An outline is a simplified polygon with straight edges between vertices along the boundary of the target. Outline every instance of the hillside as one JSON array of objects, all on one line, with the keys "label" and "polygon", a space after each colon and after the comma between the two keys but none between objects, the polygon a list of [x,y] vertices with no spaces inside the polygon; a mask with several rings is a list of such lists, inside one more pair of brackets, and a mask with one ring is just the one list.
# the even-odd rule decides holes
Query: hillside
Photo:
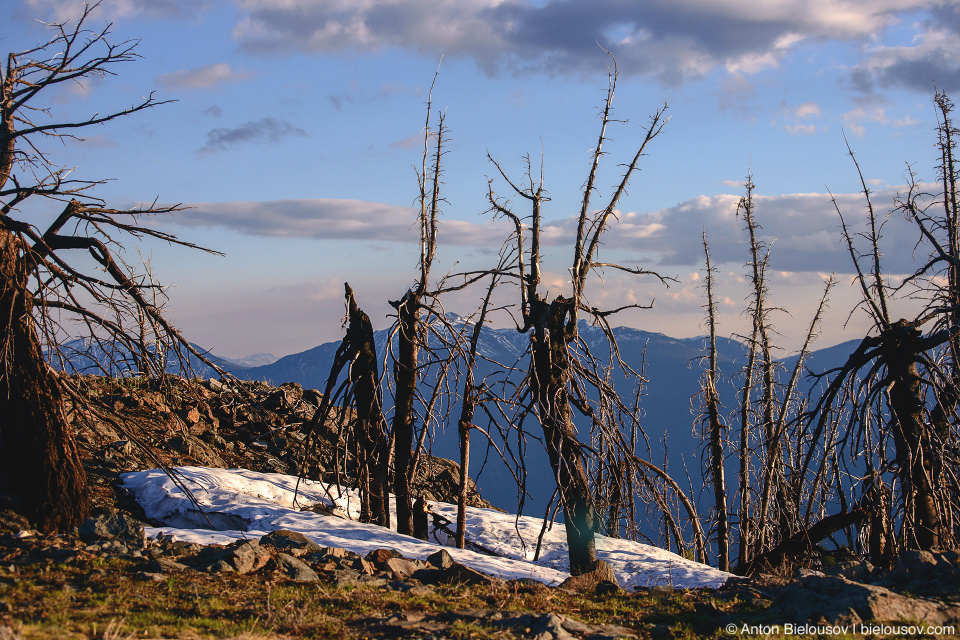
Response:
[{"label": "hillside", "polygon": [[[136,380],[86,377],[82,389],[105,408],[104,419],[78,426],[85,467],[95,493],[96,513],[80,530],[64,535],[42,535],[16,514],[9,497],[0,495],[0,639],[55,638],[115,640],[135,638],[232,638],[236,640],[307,638],[539,638],[543,640],[730,637],[729,627],[742,637],[812,637],[846,628],[850,637],[871,635],[854,631],[866,623],[882,630],[873,637],[886,637],[880,622],[906,629],[909,621],[924,620],[924,628],[909,637],[948,637],[960,622],[960,553],[906,554],[892,571],[875,570],[865,563],[827,556],[818,560],[827,574],[805,571],[797,579],[761,575],[749,580],[731,580],[719,589],[676,589],[670,582],[624,589],[606,580],[564,582],[556,588],[525,579],[501,579],[470,569],[442,552],[423,559],[399,556],[369,535],[367,555],[318,544],[291,531],[275,531],[257,541],[253,532],[224,547],[198,545],[167,527],[145,540],[142,527],[160,524],[147,518],[141,504],[119,489],[121,474],[165,464],[247,468],[269,473],[289,468],[304,423],[317,397],[294,384],[276,388],[254,383],[246,388],[256,405],[239,401],[237,390],[209,381],[199,385],[176,378],[165,379],[165,386]],[[427,466],[437,470],[430,489],[442,499],[455,465],[438,459]],[[328,429],[318,456],[329,461],[337,430]],[[213,538],[223,534],[207,530],[197,532]],[[481,507],[487,504],[476,494],[472,503]],[[323,515],[332,525],[341,519]]]}]

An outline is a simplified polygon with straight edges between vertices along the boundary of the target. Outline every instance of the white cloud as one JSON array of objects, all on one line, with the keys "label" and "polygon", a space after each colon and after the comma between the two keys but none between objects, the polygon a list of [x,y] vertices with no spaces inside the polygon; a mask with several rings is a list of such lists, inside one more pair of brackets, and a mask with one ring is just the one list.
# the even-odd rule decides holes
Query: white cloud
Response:
[{"label": "white cloud", "polygon": [[876,107],[868,109],[861,106],[843,114],[845,127],[855,135],[860,136],[864,135],[866,128],[862,123],[865,121],[877,122],[881,124],[887,124],[889,121],[884,108]]},{"label": "white cloud", "polygon": [[802,118],[819,116],[821,112],[818,104],[814,102],[806,102],[792,109],[795,117]]},{"label": "white cloud", "polygon": [[188,70],[180,70],[158,76],[157,81],[163,86],[174,89],[211,89],[228,82],[239,82],[253,77],[252,73],[246,70],[234,71],[227,63],[215,63]]},{"label": "white cloud", "polygon": [[[315,199],[256,202],[198,203],[175,218],[180,225],[224,227],[249,235],[346,241],[416,243],[415,212],[409,207],[356,200]],[[665,209],[646,213],[624,212],[619,215],[620,222],[610,227],[603,239],[602,261],[637,262],[659,268],[699,267],[703,260],[702,231],[706,229],[714,264],[744,263],[749,255],[742,219],[737,216],[739,195],[700,196]],[[827,193],[754,196],[755,216],[760,226],[758,238],[772,249],[772,268],[786,272],[820,273],[825,271],[848,272],[853,268],[840,233],[840,221]],[[439,247],[475,247],[481,250],[496,250],[509,235],[510,225],[480,217],[475,221],[442,219],[439,228]],[[888,220],[884,238],[885,268],[898,273],[912,272],[916,232],[901,217],[893,216]],[[559,254],[574,241],[576,220],[572,218],[544,221],[541,240],[544,248],[560,247]],[[837,194],[835,198],[852,230],[859,231],[864,204],[861,194]],[[892,202],[893,190],[878,190],[872,196],[880,213]]]}]

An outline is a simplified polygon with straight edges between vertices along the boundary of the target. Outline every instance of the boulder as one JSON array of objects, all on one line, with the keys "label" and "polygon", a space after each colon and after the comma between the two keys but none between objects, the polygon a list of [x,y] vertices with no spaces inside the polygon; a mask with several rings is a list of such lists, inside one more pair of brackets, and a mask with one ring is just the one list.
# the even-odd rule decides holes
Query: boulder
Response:
[{"label": "boulder", "polygon": [[[566,579],[559,586],[560,588],[580,592],[592,592],[597,590],[601,583],[610,583],[612,586],[619,587],[619,584],[611,566],[605,561],[601,560],[597,560],[590,568],[587,572]],[[609,584],[606,589],[610,589]]]},{"label": "boulder", "polygon": [[272,557],[269,551],[261,546],[257,540],[246,540],[233,543],[223,548],[209,547],[200,553],[198,559],[199,563],[205,570],[210,572],[235,571],[241,574],[251,573],[264,567]]},{"label": "boulder", "polygon": [[403,557],[401,553],[393,549],[380,548],[382,549],[376,549],[368,553],[365,559],[378,567],[378,568],[383,569],[387,561],[392,558],[401,558]]},{"label": "boulder", "polygon": [[426,558],[426,562],[430,565],[438,569],[448,569],[453,566],[456,562],[448,551],[444,549],[442,549],[432,554]]},{"label": "boulder", "polygon": [[320,551],[324,549],[301,533],[282,529],[271,532],[264,536],[260,540],[260,544],[269,546],[297,557],[301,557],[306,554]]},{"label": "boulder", "polygon": [[932,625],[960,623],[960,607],[933,601],[899,595],[881,586],[857,583],[840,576],[808,576],[783,587],[769,611],[783,619],[800,622],[817,622],[855,624],[865,621],[884,622],[905,622],[923,620]]},{"label": "boulder", "polygon": [[395,557],[388,558],[384,564],[384,569],[388,572],[392,574],[395,580],[403,580],[412,576],[419,568],[412,561],[402,558]]},{"label": "boulder", "polygon": [[129,547],[140,549],[145,547],[146,543],[143,524],[126,515],[111,508],[106,508],[93,513],[79,528],[79,534],[82,540],[89,543],[100,543],[110,541],[115,541]]},{"label": "boulder", "polygon": [[319,580],[319,576],[311,567],[301,560],[295,557],[285,553],[278,553],[275,560],[280,571],[293,581],[302,582],[310,582]]}]

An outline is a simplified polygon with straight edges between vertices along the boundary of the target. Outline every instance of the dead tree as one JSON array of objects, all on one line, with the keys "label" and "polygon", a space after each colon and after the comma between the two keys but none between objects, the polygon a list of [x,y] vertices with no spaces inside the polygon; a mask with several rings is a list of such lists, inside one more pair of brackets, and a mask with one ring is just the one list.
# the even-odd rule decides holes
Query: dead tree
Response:
[{"label": "dead tree", "polygon": [[615,210],[648,144],[659,134],[666,122],[663,108],[653,115],[640,146],[605,205],[600,210],[592,210],[591,203],[608,127],[613,121],[612,111],[617,75],[614,63],[603,108],[598,141],[592,155],[579,213],[571,272],[573,288],[568,295],[560,294],[551,297],[541,285],[541,242],[542,206],[549,199],[544,191],[542,169],[538,180],[534,176],[528,155],[526,159],[526,174],[523,184],[511,180],[498,162],[488,156],[513,193],[529,204],[530,214],[517,214],[508,202],[497,196],[490,181],[488,197],[493,214],[513,221],[513,238],[519,258],[516,276],[519,280],[521,319],[517,324],[518,331],[530,334],[530,367],[526,382],[532,401],[532,407],[541,425],[545,444],[563,507],[572,574],[587,572],[596,565],[595,534],[598,522],[586,467],[587,451],[577,432],[573,408],[592,419],[593,413],[584,393],[584,384],[596,383],[583,375],[587,370],[579,364],[577,351],[586,347],[578,337],[578,324],[581,312],[602,327],[610,341],[612,358],[617,358],[616,342],[607,318],[620,311],[643,306],[634,303],[610,310],[601,310],[589,304],[585,293],[589,276],[603,269],[619,270],[634,275],[652,275],[665,282],[664,278],[651,271],[598,261],[597,253],[602,237],[616,218]]},{"label": "dead tree", "polygon": [[[108,26],[96,31],[85,26],[98,5],[85,6],[76,24],[53,24],[53,39],[34,48],[8,55],[0,87],[0,355],[0,428],[3,472],[10,488],[22,500],[24,512],[47,531],[68,529],[79,524],[87,513],[89,500],[72,428],[64,415],[67,397],[82,402],[68,380],[48,366],[42,352],[73,332],[64,325],[73,319],[85,330],[135,347],[139,339],[138,320],[129,318],[130,309],[139,310],[163,340],[157,351],[193,352],[193,348],[171,326],[152,302],[153,282],[122,262],[118,250],[124,243],[148,237],[186,246],[194,246],[140,222],[142,216],[176,211],[178,207],[153,205],[137,210],[112,210],[91,193],[100,182],[70,178],[70,169],[57,164],[44,148],[43,141],[66,142],[77,139],[84,129],[163,104],[151,95],[132,106],[81,120],[60,120],[43,102],[63,83],[82,83],[113,74],[113,65],[136,59],[136,41],[111,43]],[[47,229],[39,229],[22,207],[28,200],[63,209]],[[81,259],[73,260],[76,251],[93,258],[94,269]]]},{"label": "dead tree", "polygon": [[[310,455],[319,443],[319,433],[333,416],[338,427],[344,424],[347,433],[341,433],[339,439],[348,441],[347,451],[352,453],[352,460],[343,460],[343,466],[352,468],[360,495],[361,506],[360,521],[390,527],[389,490],[389,445],[387,437],[387,425],[382,406],[382,394],[374,334],[370,319],[358,306],[352,288],[345,282],[345,294],[347,309],[347,325],[346,334],[337,350],[326,384],[322,400],[307,430],[308,437],[305,448],[305,461],[310,459]],[[338,381],[344,368],[348,368],[348,376],[337,386]],[[301,475],[309,475],[311,471],[306,463],[301,469]]]},{"label": "dead tree", "polygon": [[780,362],[773,356],[771,312],[779,310],[770,304],[766,274],[770,259],[770,247],[759,238],[760,227],[755,217],[753,176],[747,176],[744,196],[738,204],[737,215],[744,219],[750,257],[746,265],[751,286],[746,312],[751,328],[749,336],[741,336],[747,347],[747,360],[739,393],[740,405],[736,412],[739,424],[739,442],[734,456],[738,466],[736,498],[731,505],[727,501],[725,458],[726,430],[716,387],[718,381],[713,271],[705,232],[704,243],[706,266],[707,321],[709,328],[708,363],[701,382],[699,420],[703,435],[704,481],[712,486],[714,495],[713,526],[717,533],[718,564],[723,568],[730,568],[730,544],[735,537],[737,545],[737,572],[761,566],[749,561],[760,554],[767,558],[786,558],[792,554],[778,552],[766,554],[801,530],[794,494],[789,490],[798,480],[796,460],[808,446],[808,435],[801,420],[802,403],[797,394],[797,383],[804,369],[805,358],[816,336],[834,278],[827,279],[823,296],[812,318],[802,347],[786,382]]},{"label": "dead tree", "polygon": [[701,383],[701,422],[706,424],[706,439],[708,443],[707,463],[711,482],[713,487],[716,529],[718,569],[729,571],[729,544],[730,540],[726,482],[724,445],[726,428],[721,417],[721,406],[717,386],[718,377],[716,335],[716,310],[713,291],[713,276],[715,269],[711,264],[706,231],[703,236],[706,265],[705,287],[707,295],[707,315],[709,330],[708,365]]},{"label": "dead tree", "polygon": [[496,272],[491,275],[489,285],[475,322],[469,327],[465,322],[463,331],[470,330],[469,344],[466,356],[463,390],[461,398],[461,412],[458,422],[458,430],[460,450],[460,473],[458,491],[457,527],[455,536],[456,548],[465,548],[466,540],[466,504],[468,496],[468,489],[471,431],[476,428],[473,424],[477,407],[481,400],[485,385],[477,383],[475,373],[481,334],[491,307],[492,296],[500,281],[500,274]]},{"label": "dead tree", "polygon": [[420,374],[419,356],[426,337],[422,314],[430,295],[430,272],[436,254],[437,224],[441,202],[440,190],[446,131],[443,112],[439,113],[436,131],[431,130],[433,84],[428,97],[422,163],[417,172],[420,193],[418,197],[420,236],[419,278],[400,300],[390,302],[397,312],[396,329],[397,344],[394,359],[394,413],[392,421],[394,472],[393,483],[397,508],[397,532],[408,535],[413,535],[413,501],[410,487],[414,462],[413,455],[417,413],[417,391]]},{"label": "dead tree", "polygon": [[[861,295],[860,305],[870,317],[874,327],[842,366],[827,373],[829,384],[809,415],[819,453],[840,448],[847,457],[863,454],[866,479],[860,491],[878,494],[896,486],[895,513],[870,513],[873,523],[893,522],[899,526],[897,549],[929,549],[956,544],[960,480],[954,472],[958,461],[957,370],[960,330],[958,319],[960,252],[956,180],[953,154],[956,132],[950,120],[953,106],[944,94],[936,93],[941,189],[937,194],[924,192],[911,169],[908,173],[908,191],[895,200],[895,208],[918,227],[921,243],[930,249],[930,257],[904,285],[893,286],[881,265],[881,223],[853,151],[849,151],[860,178],[867,210],[866,229],[854,235],[840,209],[836,207]],[[911,318],[893,319],[888,298],[903,293],[909,285],[912,298],[924,301],[921,311]],[[826,483],[821,465],[814,464],[812,450],[804,461],[803,469],[821,485]],[[887,554],[886,544],[875,543],[875,552]],[[884,503],[880,500],[871,500],[874,510]]]}]

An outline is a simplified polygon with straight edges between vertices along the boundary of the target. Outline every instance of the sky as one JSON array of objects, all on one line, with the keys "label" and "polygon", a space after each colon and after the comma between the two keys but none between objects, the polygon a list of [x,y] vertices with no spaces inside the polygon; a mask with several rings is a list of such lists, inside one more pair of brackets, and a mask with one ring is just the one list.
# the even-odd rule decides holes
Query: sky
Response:
[{"label": "sky", "polygon": [[[606,232],[599,259],[649,269],[674,279],[667,289],[658,280],[609,270],[588,284],[588,300],[601,308],[652,303],[652,308],[619,313],[612,322],[684,338],[704,333],[703,232],[709,237],[722,336],[746,334],[746,235],[736,213],[747,175],[752,174],[761,239],[771,248],[769,285],[779,343],[786,354],[800,345],[827,276],[838,275],[817,347],[860,338],[870,325],[861,311],[831,192],[852,227],[862,229],[865,200],[846,143],[854,150],[879,212],[889,211],[910,168],[920,181],[936,181],[934,90],[960,89],[960,2],[917,0],[489,0],[104,0],[89,20],[93,28],[110,23],[113,41],[138,40],[139,60],[115,65],[113,75],[58,89],[44,104],[55,118],[79,118],[128,106],[153,91],[161,105],[82,133],[84,139],[50,147],[51,159],[87,179],[110,179],[95,192],[114,208],[142,202],[181,203],[190,209],[148,223],[224,254],[220,257],[155,242],[128,249],[148,257],[154,277],[170,286],[166,312],[190,340],[226,357],[294,353],[342,337],[343,283],[348,281],[377,329],[389,326],[391,306],[418,277],[417,178],[431,81],[434,114],[443,112],[449,133],[442,188],[444,201],[435,274],[492,267],[509,230],[489,213],[488,184],[503,198],[511,194],[487,153],[515,180],[523,178],[525,153],[542,169],[546,188],[544,282],[551,294],[568,292],[577,214],[594,146],[613,53],[618,74],[614,117],[597,182],[597,204],[610,195],[641,141],[652,114],[666,105],[670,120],[650,146],[617,209],[619,224]],[[72,0],[10,0],[0,53],[22,51],[50,38],[50,23],[76,20],[83,5]],[[894,214],[884,227],[884,267],[892,274],[910,274],[925,254],[915,231]],[[443,306],[466,316],[480,303],[479,289],[450,297]]]}]

